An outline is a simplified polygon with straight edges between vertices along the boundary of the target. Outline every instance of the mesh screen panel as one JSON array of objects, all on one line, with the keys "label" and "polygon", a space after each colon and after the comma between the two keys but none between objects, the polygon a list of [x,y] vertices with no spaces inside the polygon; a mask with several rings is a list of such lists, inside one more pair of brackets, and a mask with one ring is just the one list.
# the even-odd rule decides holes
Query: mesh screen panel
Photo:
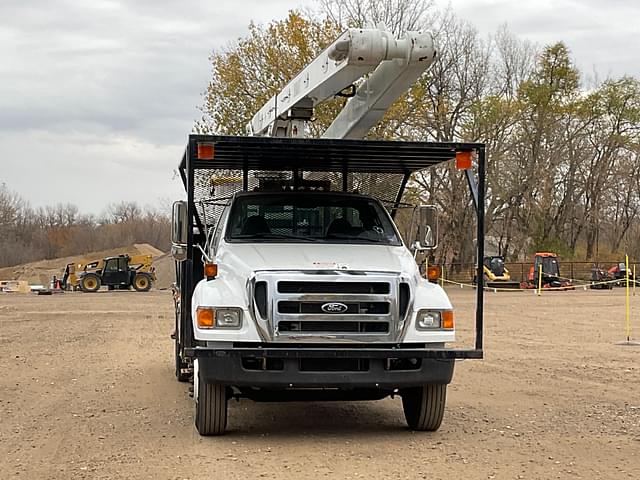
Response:
[{"label": "mesh screen panel", "polygon": [[194,201],[199,220],[205,225],[211,226],[215,225],[231,196],[235,193],[242,190],[242,171],[238,170],[204,169],[196,169],[194,172]]},{"label": "mesh screen panel", "polygon": [[[194,171],[194,200],[199,219],[204,224],[211,226],[215,225],[231,196],[236,193],[243,190],[243,172],[239,170],[228,170],[199,168]],[[382,201],[386,208],[391,208],[391,203],[395,201],[403,179],[403,174],[393,173],[348,173],[346,191],[369,195]],[[272,191],[293,188],[293,172],[283,171],[249,170],[248,175],[248,191]],[[316,183],[330,184],[330,191],[343,191],[343,176],[341,172],[303,172],[301,176],[307,187],[313,189]]]},{"label": "mesh screen panel", "polygon": [[395,201],[404,176],[403,174],[389,173],[351,173],[348,175],[349,181],[349,190],[358,192],[362,194],[369,195],[383,202],[385,207],[390,208],[390,203]]}]

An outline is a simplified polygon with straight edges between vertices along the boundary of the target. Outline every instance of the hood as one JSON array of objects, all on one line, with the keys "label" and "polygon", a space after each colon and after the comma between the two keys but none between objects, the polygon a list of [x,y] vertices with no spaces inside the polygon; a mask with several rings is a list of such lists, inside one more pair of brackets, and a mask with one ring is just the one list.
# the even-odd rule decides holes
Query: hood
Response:
[{"label": "hood", "polygon": [[341,270],[391,272],[414,272],[416,264],[408,250],[404,246],[300,243],[268,243],[252,244],[235,243],[224,245],[216,259],[221,269],[230,269],[233,273],[245,276],[250,271],[271,270]]}]

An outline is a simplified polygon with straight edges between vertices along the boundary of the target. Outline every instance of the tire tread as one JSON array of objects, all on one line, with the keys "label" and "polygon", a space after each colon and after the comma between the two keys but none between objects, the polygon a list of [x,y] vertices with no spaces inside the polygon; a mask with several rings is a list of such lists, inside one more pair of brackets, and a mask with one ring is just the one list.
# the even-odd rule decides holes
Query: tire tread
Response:
[{"label": "tire tread", "polygon": [[443,419],[446,401],[446,384],[428,384],[421,387],[408,389],[402,394],[403,408],[408,426],[413,430],[422,431],[435,431],[439,429]]},{"label": "tire tread", "polygon": [[224,385],[204,382],[200,378],[199,383],[199,397],[196,401],[196,427],[200,435],[206,436],[223,435],[226,429],[227,417],[227,405],[226,388]]}]

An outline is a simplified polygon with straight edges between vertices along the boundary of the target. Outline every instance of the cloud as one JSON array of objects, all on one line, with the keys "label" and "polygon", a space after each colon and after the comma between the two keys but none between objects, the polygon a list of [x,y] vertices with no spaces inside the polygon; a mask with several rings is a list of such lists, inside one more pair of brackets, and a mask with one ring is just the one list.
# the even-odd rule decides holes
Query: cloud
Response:
[{"label": "cloud", "polygon": [[0,4],[0,59],[0,167],[0,180],[37,206],[66,200],[75,203],[84,211],[97,212],[109,202],[124,200],[151,202],[160,197],[181,195],[180,186],[171,179],[189,133],[200,114],[198,110],[210,73],[208,57],[212,49],[223,46],[244,34],[251,19],[260,24],[284,17],[296,4],[286,0],[252,0],[239,3],[229,1],[93,0],[89,2],[81,0],[3,0]]},{"label": "cloud", "polygon": [[640,3],[623,0],[615,0],[604,2],[593,0],[540,0],[533,2],[526,2],[515,0],[451,0],[452,7],[459,16],[475,25],[482,34],[492,34],[502,24],[506,23],[509,29],[521,37],[537,43],[542,46],[563,40],[571,50],[578,67],[586,72],[590,73],[595,69],[603,77],[611,76],[618,77],[626,74],[640,77],[640,65],[636,60],[637,55],[631,46],[636,44],[640,31],[633,19],[640,18]]},{"label": "cloud", "polygon": [[183,196],[182,185],[174,173],[184,149],[184,144],[154,144],[135,137],[110,133],[78,131],[61,134],[37,130],[0,135],[0,152],[16,152],[12,157],[3,156],[1,160],[0,183],[4,183],[36,206],[67,202],[79,205],[84,212],[99,213],[107,204],[124,200],[136,201],[144,205],[157,205],[160,200],[168,197],[177,199]]},{"label": "cloud", "polygon": [[[198,113],[197,107],[210,75],[209,53],[246,34],[250,20],[261,23],[284,18],[289,10],[301,5],[315,5],[314,0],[183,0],[1,0],[0,5],[0,127],[0,180],[37,206],[62,201],[76,203],[82,211],[97,213],[108,203],[127,199],[151,204],[160,198],[180,196],[181,184],[171,178]],[[499,0],[452,0],[453,9],[486,34],[495,32],[500,24],[507,22],[511,30],[542,45],[565,39],[582,69],[591,70],[594,66],[603,75],[640,74],[634,48],[638,32],[634,22],[640,13],[637,2],[610,1],[605,5],[594,0],[528,2]]]}]

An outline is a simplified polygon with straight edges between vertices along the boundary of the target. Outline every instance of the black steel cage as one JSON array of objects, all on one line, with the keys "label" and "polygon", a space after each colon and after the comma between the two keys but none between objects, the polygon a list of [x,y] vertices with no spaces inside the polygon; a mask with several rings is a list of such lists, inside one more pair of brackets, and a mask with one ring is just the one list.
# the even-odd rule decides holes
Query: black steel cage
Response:
[{"label": "black steel cage", "polygon": [[260,181],[269,178],[289,180],[293,189],[321,181],[333,191],[356,192],[373,196],[381,200],[393,215],[401,203],[402,196],[413,173],[454,159],[459,152],[475,152],[477,156],[477,171],[465,170],[477,217],[477,274],[478,282],[475,321],[475,349],[450,349],[427,351],[423,354],[437,358],[481,358],[483,354],[483,282],[485,175],[486,168],[485,145],[478,143],[382,141],[219,136],[205,135],[191,135],[178,169],[187,194],[189,224],[186,260],[176,265],[181,297],[180,342],[182,350],[194,347],[190,314],[192,293],[196,282],[203,277],[203,267],[197,245],[203,246],[207,226],[215,222],[221,211],[221,207],[236,191],[251,191],[258,188]]}]

